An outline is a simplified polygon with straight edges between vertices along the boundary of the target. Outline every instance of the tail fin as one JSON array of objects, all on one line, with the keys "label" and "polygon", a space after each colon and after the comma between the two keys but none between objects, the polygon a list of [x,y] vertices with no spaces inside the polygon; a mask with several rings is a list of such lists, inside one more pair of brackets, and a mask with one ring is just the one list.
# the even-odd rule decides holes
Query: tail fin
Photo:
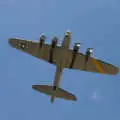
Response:
[{"label": "tail fin", "polygon": [[76,101],[77,100],[75,95],[72,94],[60,88],[59,88],[55,91],[53,91],[53,86],[43,85],[32,85],[32,88],[43,93],[51,96],[51,101],[53,104],[55,97],[62,98],[67,100],[71,100]]},{"label": "tail fin", "polygon": [[53,103],[55,99],[55,95],[52,95],[51,98],[51,103]]}]

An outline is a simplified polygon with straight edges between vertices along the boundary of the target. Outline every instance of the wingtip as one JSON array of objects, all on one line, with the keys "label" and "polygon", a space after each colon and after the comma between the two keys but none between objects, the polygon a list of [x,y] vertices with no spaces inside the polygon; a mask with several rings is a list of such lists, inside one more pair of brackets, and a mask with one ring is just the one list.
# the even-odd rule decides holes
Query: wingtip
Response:
[{"label": "wingtip", "polygon": [[11,38],[8,38],[8,42],[10,45],[11,41]]},{"label": "wingtip", "polygon": [[12,47],[13,43],[12,38],[8,38],[8,42],[10,46],[11,45]]},{"label": "wingtip", "polygon": [[119,74],[120,72],[120,68],[117,68],[117,70],[116,74]]},{"label": "wingtip", "polygon": [[77,101],[77,97],[75,95],[73,100],[76,101]]},{"label": "wingtip", "polygon": [[35,89],[36,87],[36,85],[32,85],[32,88]]}]

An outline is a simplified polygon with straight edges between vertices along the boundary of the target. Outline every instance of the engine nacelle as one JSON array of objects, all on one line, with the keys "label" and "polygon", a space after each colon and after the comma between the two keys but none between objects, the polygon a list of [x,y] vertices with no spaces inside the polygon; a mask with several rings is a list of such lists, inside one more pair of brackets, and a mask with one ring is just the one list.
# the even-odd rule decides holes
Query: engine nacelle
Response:
[{"label": "engine nacelle", "polygon": [[80,47],[80,43],[75,43],[73,49],[74,52],[77,53],[79,52]]},{"label": "engine nacelle", "polygon": [[86,52],[86,56],[90,57],[93,53],[93,49],[92,48],[88,48]]},{"label": "engine nacelle", "polygon": [[42,47],[44,45],[45,41],[45,35],[42,34],[40,37],[40,46]]},{"label": "engine nacelle", "polygon": [[52,48],[55,48],[57,45],[58,41],[57,37],[54,37],[52,40]]}]

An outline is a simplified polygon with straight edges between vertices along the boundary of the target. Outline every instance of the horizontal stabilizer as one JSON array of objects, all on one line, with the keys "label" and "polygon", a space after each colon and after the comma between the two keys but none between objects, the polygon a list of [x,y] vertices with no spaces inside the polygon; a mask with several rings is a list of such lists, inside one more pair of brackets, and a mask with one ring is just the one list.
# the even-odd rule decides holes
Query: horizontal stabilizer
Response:
[{"label": "horizontal stabilizer", "polygon": [[52,96],[53,94],[53,92],[54,92],[55,97],[62,98],[68,100],[73,100],[73,101],[77,100],[75,95],[72,94],[60,88],[56,88],[58,89],[55,91],[54,91],[53,90],[53,86],[43,85],[32,85],[32,88],[45,94]]}]

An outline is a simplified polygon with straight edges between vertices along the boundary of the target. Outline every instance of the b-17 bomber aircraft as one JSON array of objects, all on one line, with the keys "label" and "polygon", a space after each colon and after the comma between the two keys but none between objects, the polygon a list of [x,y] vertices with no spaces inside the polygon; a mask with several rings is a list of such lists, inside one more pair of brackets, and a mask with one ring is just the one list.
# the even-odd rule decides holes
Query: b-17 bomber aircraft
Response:
[{"label": "b-17 bomber aircraft", "polygon": [[75,101],[77,100],[76,96],[60,88],[60,78],[64,68],[80,70],[97,73],[103,74],[114,75],[118,73],[119,72],[119,68],[111,64],[97,59],[92,57],[92,52],[93,52],[92,48],[89,48],[87,49],[85,54],[79,52],[80,47],[80,43],[75,43],[73,49],[70,49],[71,32],[70,31],[66,31],[62,42],[60,46],[58,46],[58,41],[57,37],[53,37],[51,44],[49,44],[45,43],[45,35],[42,34],[39,41],[31,41],[15,38],[9,38],[8,40],[10,45],[15,48],[22,51],[27,53],[31,55],[47,62],[56,66],[56,71],[54,80],[52,86],[46,85],[32,85],[32,88],[46,94],[51,96],[51,103],[53,103],[56,97],[57,98],[63,98],[67,100],[71,100]]}]

